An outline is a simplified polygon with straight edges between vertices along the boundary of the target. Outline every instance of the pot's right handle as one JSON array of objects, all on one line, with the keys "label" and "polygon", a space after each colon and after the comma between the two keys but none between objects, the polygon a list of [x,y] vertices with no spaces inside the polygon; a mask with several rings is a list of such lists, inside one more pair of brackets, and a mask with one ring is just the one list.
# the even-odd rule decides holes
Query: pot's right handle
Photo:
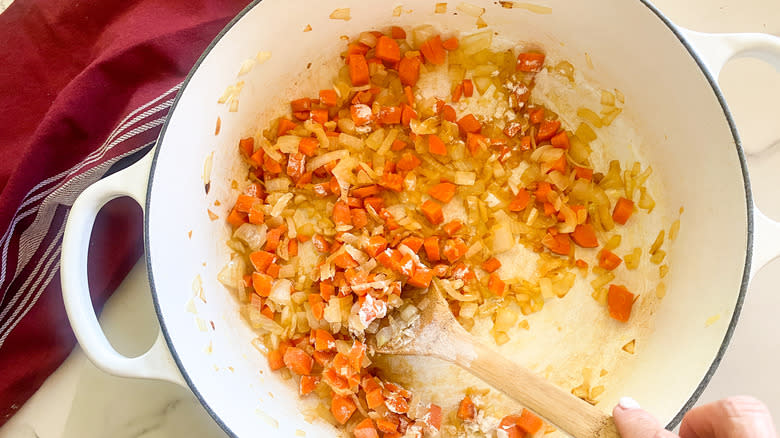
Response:
[{"label": "pot's right handle", "polygon": [[[717,80],[723,67],[730,59],[738,57],[752,57],[760,59],[768,63],[780,73],[780,37],[759,33],[703,33],[683,28],[679,28],[689,43],[693,46],[713,78]],[[764,215],[754,204],[754,220],[753,253],[750,276],[751,280],[761,268],[780,255],[780,224]]]},{"label": "pot's right handle", "polygon": [[140,356],[129,358],[116,351],[106,337],[97,319],[90,295],[87,274],[89,242],[96,215],[107,202],[118,197],[129,196],[143,207],[146,198],[147,182],[154,152],[150,152],[135,164],[95,183],[81,193],[71,207],[67,220],[63,237],[60,274],[64,304],[71,325],[80,345],[87,356],[97,367],[111,374],[124,377],[145,378],[163,380],[187,386],[172,358],[162,333],[158,331],[158,336],[149,350]]}]

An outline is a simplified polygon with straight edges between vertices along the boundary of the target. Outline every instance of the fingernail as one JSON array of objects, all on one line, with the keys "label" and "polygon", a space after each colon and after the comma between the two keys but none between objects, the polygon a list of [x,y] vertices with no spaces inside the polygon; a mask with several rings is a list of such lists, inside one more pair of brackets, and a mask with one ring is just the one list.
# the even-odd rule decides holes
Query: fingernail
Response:
[{"label": "fingernail", "polygon": [[621,397],[619,401],[619,406],[623,408],[628,410],[633,409],[639,409],[640,407],[639,403],[637,401],[630,397]]}]

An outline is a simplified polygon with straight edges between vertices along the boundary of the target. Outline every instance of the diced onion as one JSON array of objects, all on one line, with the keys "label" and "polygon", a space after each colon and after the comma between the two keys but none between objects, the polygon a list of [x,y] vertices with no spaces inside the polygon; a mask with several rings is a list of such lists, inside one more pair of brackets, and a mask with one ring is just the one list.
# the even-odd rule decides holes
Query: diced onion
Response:
[{"label": "diced onion", "polygon": [[349,151],[345,149],[340,149],[338,150],[332,151],[315,157],[310,160],[307,165],[307,171],[313,171],[333,161],[340,160],[348,156],[349,156]]},{"label": "diced onion", "polygon": [[268,299],[276,303],[276,304],[288,306],[291,304],[291,300],[292,282],[286,279],[277,279],[274,283],[271,289]]},{"label": "diced onion", "polygon": [[244,223],[235,230],[233,234],[233,237],[242,241],[253,251],[261,250],[266,241],[267,227],[265,224],[257,225],[248,223]]},{"label": "diced onion", "polygon": [[276,147],[283,153],[287,154],[294,153],[298,152],[298,146],[300,142],[300,137],[293,135],[284,135],[277,139]]},{"label": "diced onion", "polygon": [[467,15],[474,17],[480,17],[485,12],[485,8],[480,7],[470,3],[462,2],[457,6],[457,10]]}]

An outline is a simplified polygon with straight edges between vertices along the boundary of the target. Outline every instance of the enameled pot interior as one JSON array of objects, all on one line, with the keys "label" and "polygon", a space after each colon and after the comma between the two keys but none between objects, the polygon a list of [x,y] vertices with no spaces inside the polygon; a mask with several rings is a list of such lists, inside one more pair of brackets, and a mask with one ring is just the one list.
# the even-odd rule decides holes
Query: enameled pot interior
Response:
[{"label": "enameled pot interior", "polygon": [[[333,434],[329,426],[304,421],[297,394],[268,370],[265,359],[250,343],[256,335],[239,319],[237,302],[215,279],[230,255],[224,244],[229,232],[224,219],[238,192],[230,188],[240,166],[235,144],[271,116],[276,116],[292,96],[311,95],[328,85],[337,54],[342,50],[341,35],[355,36],[361,31],[395,24],[410,27],[424,23],[437,25],[443,32],[476,32],[475,18],[455,11],[455,2],[446,14],[434,14],[434,1],[405,1],[401,17],[391,15],[396,4],[347,0],[336,3],[298,0],[266,0],[252,4],[218,37],[190,75],[177,100],[158,144],[146,207],[147,258],[156,308],[169,346],[191,388],[226,431],[235,436],[257,436],[263,432],[292,437],[298,429],[313,437]],[[589,2],[546,1],[553,14],[536,14],[523,9],[506,9],[493,2],[471,0],[487,9],[482,18],[504,39],[543,47],[547,52],[570,61],[592,81],[622,90],[626,97],[625,115],[636,126],[645,142],[639,146],[665,189],[665,201],[671,208],[684,207],[681,231],[670,256],[671,271],[666,280],[668,292],[656,314],[655,331],[637,349],[639,360],[619,372],[598,405],[608,411],[621,395],[630,395],[665,422],[670,422],[694,395],[720,353],[740,300],[749,243],[749,220],[747,182],[736,137],[718,93],[672,28],[648,5],[640,1],[609,0]],[[240,78],[244,83],[237,113],[216,102],[228,85],[235,84],[241,63],[261,51],[271,51],[271,59]],[[203,178],[204,161],[213,153],[210,189],[206,194]],[[350,21],[328,19],[335,6],[351,9]],[[204,299],[193,298],[193,283],[202,282]],[[221,133],[214,136],[217,117],[221,118]],[[587,67],[586,52],[594,67]],[[207,210],[220,217],[213,221]]]}]

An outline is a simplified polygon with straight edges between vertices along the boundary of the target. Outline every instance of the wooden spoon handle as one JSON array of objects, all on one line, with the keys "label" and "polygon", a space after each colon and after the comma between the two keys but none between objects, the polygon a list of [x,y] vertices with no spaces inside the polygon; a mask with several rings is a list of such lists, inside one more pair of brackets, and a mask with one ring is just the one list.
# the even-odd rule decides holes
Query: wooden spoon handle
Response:
[{"label": "wooden spoon handle", "polygon": [[452,333],[452,343],[462,343],[471,345],[462,345],[461,351],[471,349],[475,355],[458,355],[454,362],[486,382],[545,418],[551,423],[577,438],[620,438],[612,417],[604,413],[599,409],[561,389],[535,373],[507,359],[493,350],[477,341],[470,335],[464,331],[460,333]]}]

